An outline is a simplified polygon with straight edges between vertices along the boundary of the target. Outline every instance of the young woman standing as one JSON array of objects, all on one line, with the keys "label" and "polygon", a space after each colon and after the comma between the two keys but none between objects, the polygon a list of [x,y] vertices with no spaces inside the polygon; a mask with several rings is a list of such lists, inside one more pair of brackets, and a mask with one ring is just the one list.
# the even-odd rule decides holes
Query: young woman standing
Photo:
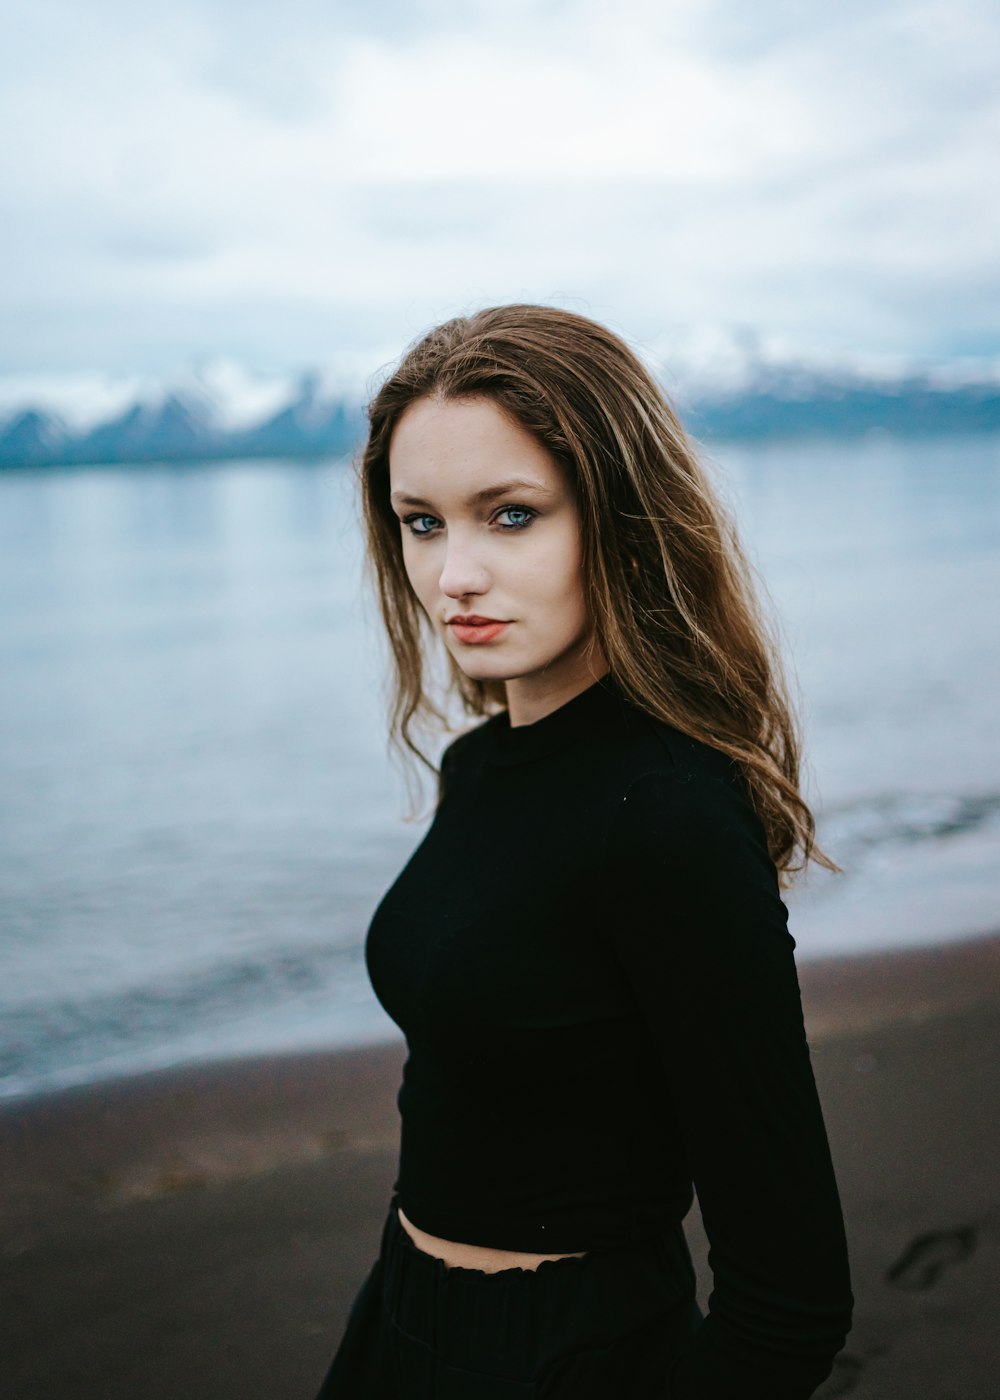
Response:
[{"label": "young woman standing", "polygon": [[[809,1056],[782,884],[811,858],[827,865],[798,786],[799,746],[775,648],[759,614],[739,541],[660,388],[622,340],[588,318],[544,306],[510,304],[447,322],[414,344],[369,405],[370,432],[360,463],[369,557],[394,662],[393,738],[415,754],[414,721],[445,721],[424,684],[428,648],[443,648],[451,685],[478,723],[451,742],[441,761],[438,805],[428,832],[375,911],[366,941],[367,965],[377,997],[406,1034],[400,1162],[378,1256],[358,1296],[318,1400],[806,1400],[827,1376],[849,1330],[853,1303],[841,1207]],[[682,1225],[696,1190],[708,1238],[714,1287],[703,1318]]]}]

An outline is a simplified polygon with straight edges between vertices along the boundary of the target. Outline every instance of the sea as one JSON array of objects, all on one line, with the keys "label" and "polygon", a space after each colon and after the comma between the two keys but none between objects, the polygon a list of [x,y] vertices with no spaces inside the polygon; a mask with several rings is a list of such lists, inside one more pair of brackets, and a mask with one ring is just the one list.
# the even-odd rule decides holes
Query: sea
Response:
[{"label": "sea", "polygon": [[[406,821],[407,787],[386,743],[386,654],[375,604],[365,584],[357,486],[347,459],[24,470],[0,475],[0,1096],[11,1098],[206,1059],[375,1042],[399,1033],[375,1000],[365,973],[362,942],[374,907],[428,827],[431,787],[418,817]],[[845,873],[816,872],[787,895],[798,960],[944,942],[1000,929],[1000,436],[907,440],[881,435],[860,439],[712,445],[705,461],[738,524],[778,625],[804,724],[807,792],[817,811],[820,840]]]}]

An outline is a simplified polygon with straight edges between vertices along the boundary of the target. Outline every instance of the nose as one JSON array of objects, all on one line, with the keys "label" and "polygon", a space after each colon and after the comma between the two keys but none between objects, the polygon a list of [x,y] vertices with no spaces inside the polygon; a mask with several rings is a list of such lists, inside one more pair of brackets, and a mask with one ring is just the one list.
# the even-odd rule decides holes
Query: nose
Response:
[{"label": "nose", "polygon": [[474,546],[471,542],[464,544],[452,534],[448,542],[445,561],[439,579],[439,588],[444,595],[456,599],[473,594],[482,594],[488,590],[490,581],[488,573],[482,562],[477,558]]}]

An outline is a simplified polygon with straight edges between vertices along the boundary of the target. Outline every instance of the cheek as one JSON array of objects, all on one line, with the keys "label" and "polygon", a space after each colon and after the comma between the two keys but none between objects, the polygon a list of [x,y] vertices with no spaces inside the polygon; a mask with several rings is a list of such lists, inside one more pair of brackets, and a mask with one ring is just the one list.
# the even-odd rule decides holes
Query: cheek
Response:
[{"label": "cheek", "polygon": [[546,548],[534,562],[534,574],[541,587],[553,601],[561,601],[568,607],[583,603],[582,553],[578,530],[575,526],[561,531],[558,536],[546,542]]}]

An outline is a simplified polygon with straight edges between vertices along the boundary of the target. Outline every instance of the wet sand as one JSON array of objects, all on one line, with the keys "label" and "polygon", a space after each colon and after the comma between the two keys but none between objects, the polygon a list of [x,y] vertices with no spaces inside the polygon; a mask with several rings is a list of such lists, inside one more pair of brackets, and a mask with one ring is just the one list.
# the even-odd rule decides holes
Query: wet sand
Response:
[{"label": "wet sand", "polygon": [[[400,1041],[353,1051],[280,1057],[157,1073],[0,1107],[2,1281],[0,1351],[5,1400],[311,1400],[336,1345],[351,1301],[374,1257],[395,1171],[398,1131],[395,1096],[405,1052]],[[857,1304],[854,1328],[833,1375],[817,1396],[888,1400],[992,1400],[1000,1391],[1000,1124],[1000,940],[1000,935],[933,949],[802,964],[799,971],[813,1057],[847,1219]],[[705,1307],[709,1285],[697,1211],[687,1221]]]}]

